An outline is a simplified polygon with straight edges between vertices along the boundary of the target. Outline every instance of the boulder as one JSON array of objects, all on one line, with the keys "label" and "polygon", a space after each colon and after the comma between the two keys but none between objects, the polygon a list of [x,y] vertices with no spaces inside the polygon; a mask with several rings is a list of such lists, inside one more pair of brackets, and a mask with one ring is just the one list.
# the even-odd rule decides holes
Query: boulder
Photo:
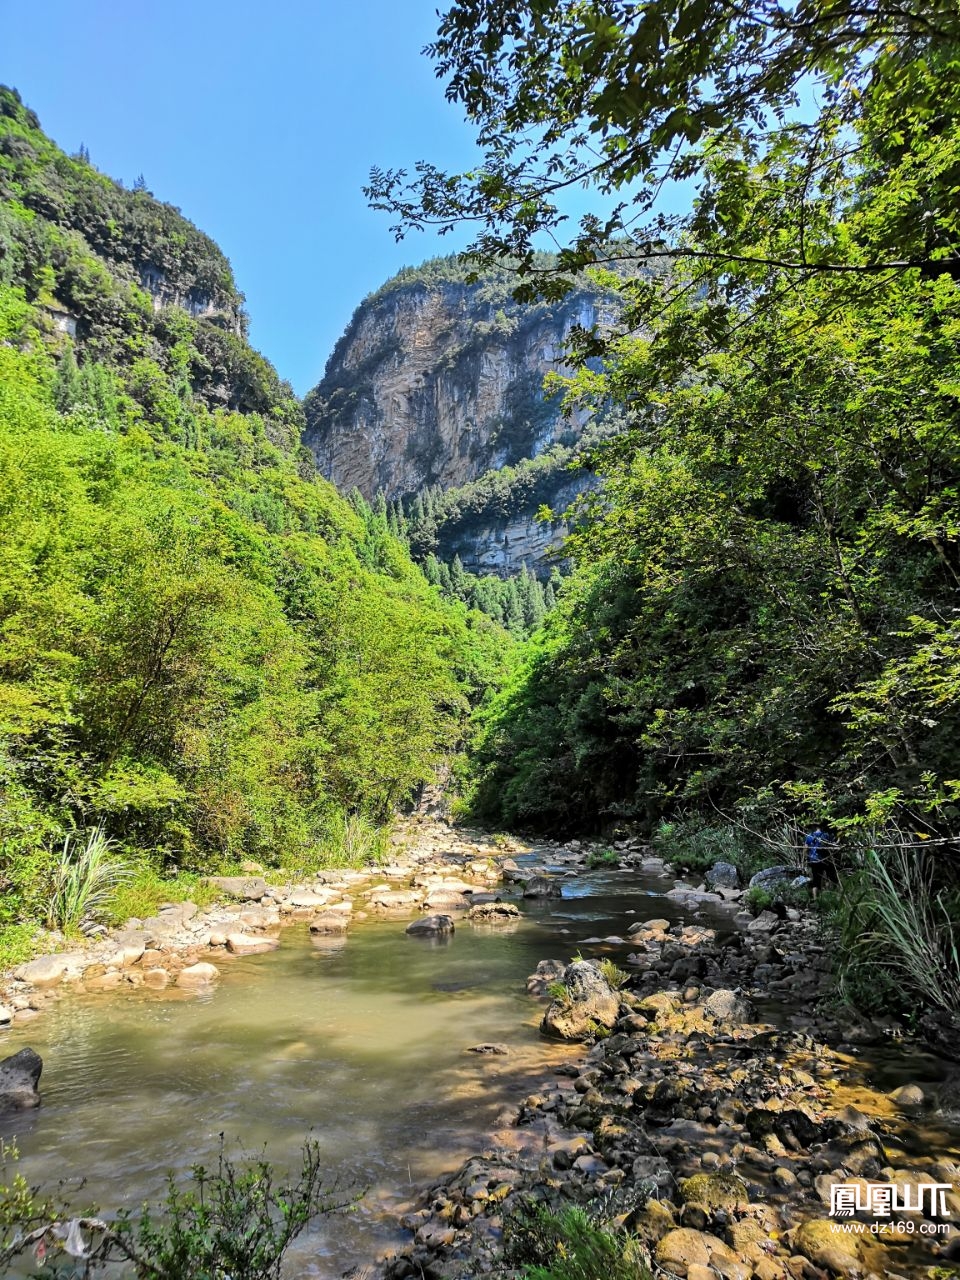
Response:
[{"label": "boulder", "polygon": [[277,939],[260,935],[256,936],[245,934],[241,932],[235,932],[227,935],[226,944],[228,950],[235,955],[249,955],[272,951],[278,947],[279,943]]},{"label": "boulder", "polygon": [[422,909],[431,910],[442,909],[446,912],[453,911],[465,911],[471,908],[472,898],[470,894],[452,890],[445,889],[441,887],[430,892],[424,899],[422,903]]},{"label": "boulder", "polygon": [[658,935],[662,935],[666,933],[670,926],[669,920],[662,918],[656,918],[636,923],[628,929],[628,935],[631,936],[641,933],[648,933]]},{"label": "boulder", "polygon": [[575,961],[564,969],[562,980],[564,995],[554,998],[544,1015],[540,1029],[543,1034],[568,1041],[582,1041],[596,1034],[599,1029],[612,1029],[619,1015],[620,998],[597,967],[587,961]]},{"label": "boulder", "polygon": [[917,1084],[907,1084],[895,1089],[888,1095],[893,1102],[899,1106],[910,1108],[922,1107],[925,1102],[925,1096],[923,1091]]},{"label": "boulder", "polygon": [[219,979],[219,971],[216,966],[207,962],[199,962],[182,969],[177,976],[176,985],[185,988],[194,988],[209,985]]},{"label": "boulder", "polygon": [[738,1025],[749,1022],[754,1012],[749,1001],[737,995],[734,991],[727,989],[720,989],[713,992],[703,1003],[703,1009],[711,1017],[721,1022],[732,1025]]},{"label": "boulder", "polygon": [[336,890],[321,889],[316,891],[306,890],[297,890],[286,899],[285,906],[291,909],[318,909],[326,907],[342,896]]},{"label": "boulder", "polygon": [[161,967],[154,967],[143,972],[143,985],[151,989],[159,990],[164,988],[170,983],[170,975],[168,971]]},{"label": "boulder", "polygon": [[69,967],[69,959],[65,954],[43,955],[18,967],[15,971],[15,975],[22,980],[36,987],[51,987],[59,984],[63,979]]},{"label": "boulder", "polygon": [[371,906],[385,911],[409,911],[417,907],[420,902],[420,897],[416,892],[405,890],[391,890],[387,888],[374,890],[369,896]]},{"label": "boulder", "polygon": [[515,904],[495,901],[480,904],[471,908],[466,919],[476,923],[496,924],[509,923],[520,918],[520,913]]},{"label": "boulder", "polygon": [[788,866],[779,865],[763,869],[752,876],[749,882],[749,888],[761,888],[768,892],[773,892],[788,887],[797,875],[796,869]]},{"label": "boulder", "polygon": [[14,1015],[13,1011],[6,1006],[0,1004],[0,1025],[6,1025],[12,1022]]},{"label": "boulder", "polygon": [[740,885],[740,878],[738,868],[732,863],[720,861],[714,864],[705,874],[705,880],[710,889],[738,889]]},{"label": "boulder", "polygon": [[815,1264],[841,1276],[856,1273],[859,1269],[859,1262],[862,1252],[862,1247],[857,1233],[850,1231],[848,1225],[828,1219],[811,1219],[801,1224],[796,1230],[794,1237],[794,1246],[796,1250]]},{"label": "boulder", "polygon": [[765,910],[747,924],[747,931],[751,933],[767,933],[772,932],[778,927],[780,922],[778,916],[773,912]]},{"label": "boulder", "polygon": [[523,893],[523,898],[541,898],[562,897],[562,887],[556,880],[545,876],[537,875],[528,880],[524,886]]},{"label": "boulder", "polygon": [[528,977],[526,985],[528,994],[536,996],[545,996],[550,984],[561,979],[566,968],[566,964],[560,960],[549,959],[540,961],[535,972]]},{"label": "boulder", "polygon": [[685,1276],[689,1267],[693,1265],[708,1266],[714,1253],[718,1252],[729,1253],[718,1237],[692,1229],[680,1227],[668,1232],[657,1244],[655,1252],[656,1261],[664,1268],[677,1274]]},{"label": "boulder", "polygon": [[429,937],[446,936],[455,932],[454,920],[449,915],[441,914],[428,916],[412,922],[406,929],[405,933],[415,936],[425,936]]},{"label": "boulder", "polygon": [[205,878],[207,883],[213,885],[226,895],[242,901],[253,901],[261,898],[267,893],[267,885],[262,876],[253,875],[249,876],[210,876]]},{"label": "boulder", "polygon": [[697,1204],[712,1212],[719,1209],[730,1210],[746,1207],[749,1200],[746,1184],[735,1174],[723,1172],[715,1173],[700,1173],[686,1179],[680,1183],[680,1197],[684,1204]]},{"label": "boulder", "polygon": [[38,1085],[43,1065],[42,1060],[36,1052],[29,1048],[24,1048],[17,1053],[0,1061],[0,1112],[14,1110],[32,1109],[40,1104]]}]

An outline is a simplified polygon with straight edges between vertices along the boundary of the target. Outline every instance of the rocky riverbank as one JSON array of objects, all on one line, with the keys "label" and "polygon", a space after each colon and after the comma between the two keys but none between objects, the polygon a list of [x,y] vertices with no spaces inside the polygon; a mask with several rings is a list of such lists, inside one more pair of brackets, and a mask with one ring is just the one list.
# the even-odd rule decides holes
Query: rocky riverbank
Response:
[{"label": "rocky riverbank", "polygon": [[[946,1280],[957,1243],[951,1219],[911,1211],[887,1216],[876,1235],[862,1212],[845,1231],[829,1218],[833,1185],[841,1183],[868,1197],[870,1186],[942,1184],[949,1213],[960,1215],[960,1173],[953,1124],[960,1095],[942,1062],[916,1054],[893,1081],[875,1079],[877,1060],[902,1057],[887,1028],[833,1017],[819,1006],[831,987],[831,959],[815,918],[797,910],[746,912],[732,869],[714,868],[703,884],[686,883],[634,841],[616,847],[618,862],[659,887],[660,898],[623,896],[638,918],[624,933],[581,941],[582,956],[543,961],[527,983],[532,1009],[539,1000],[545,1035],[575,1041],[558,1066],[556,1054],[544,1054],[544,1084],[500,1117],[481,1152],[400,1211],[410,1244],[380,1264],[386,1279],[488,1274],[502,1268],[503,1226],[522,1203],[545,1199],[597,1205],[634,1234],[652,1269],[697,1280],[818,1280],[822,1275],[919,1275],[936,1262]],[[122,994],[141,988],[204,991],[238,957],[275,948],[286,924],[306,924],[318,949],[336,945],[365,919],[396,919],[398,931],[497,927],[516,919],[516,898],[555,899],[591,865],[610,866],[610,854],[576,843],[531,845],[415,820],[398,829],[389,861],[381,867],[320,873],[300,884],[272,885],[256,870],[218,882],[225,899],[209,910],[173,903],[150,919],[134,920],[80,951],[47,954],[9,974],[0,989],[8,1023],[28,1022],[50,1002],[78,992]],[[36,1104],[40,1059],[20,1056],[8,1069],[17,1108]],[[658,903],[681,923],[641,917]],[[478,1043],[474,1051],[498,1060],[504,1046]]]},{"label": "rocky riverbank", "polygon": [[[817,1003],[830,987],[830,962],[815,919],[802,913],[737,913],[738,892],[728,889],[729,929],[646,920],[631,928],[622,974],[599,959],[623,939],[597,939],[593,958],[542,962],[527,988],[544,1002],[543,1032],[592,1041],[580,1062],[563,1065],[491,1134],[485,1152],[427,1191],[403,1221],[413,1238],[405,1250],[381,1264],[387,1280],[501,1273],[505,1223],[529,1202],[604,1205],[604,1216],[632,1232],[653,1273],[704,1280],[821,1280],[827,1276],[887,1276],[954,1275],[953,1259],[960,1256],[960,1183],[956,1087],[946,1064],[915,1051],[912,1063],[939,1080],[939,1094],[910,1082],[893,1088],[869,1084],[876,1058],[899,1056],[881,1027],[825,1015]],[[867,1207],[846,1221],[830,1217],[833,1186],[843,1184]],[[717,893],[679,884],[665,896],[716,906]],[[883,1212],[883,1195],[870,1190],[878,1185],[919,1207]],[[920,1188],[931,1183],[944,1189],[938,1200]]]}]

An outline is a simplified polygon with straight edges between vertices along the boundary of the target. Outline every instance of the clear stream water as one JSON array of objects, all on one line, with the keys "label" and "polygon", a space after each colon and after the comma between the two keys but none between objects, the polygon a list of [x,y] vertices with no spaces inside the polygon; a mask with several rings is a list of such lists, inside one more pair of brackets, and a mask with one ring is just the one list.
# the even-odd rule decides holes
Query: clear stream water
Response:
[{"label": "clear stream water", "polygon": [[[412,1198],[418,1186],[480,1150],[500,1111],[535,1088],[555,1065],[582,1052],[545,1043],[536,1031],[543,1005],[526,994],[525,980],[542,958],[568,958],[587,936],[625,935],[631,923],[646,918],[690,919],[690,913],[661,895],[672,881],[621,872],[595,872],[564,880],[564,898],[539,907],[522,904],[525,915],[517,926],[481,929],[463,923],[445,946],[405,936],[405,919],[357,924],[347,938],[314,944],[305,925],[284,929],[277,952],[220,961],[221,981],[208,993],[132,991],[128,994],[68,995],[35,1022],[2,1034],[0,1056],[29,1045],[44,1057],[41,1108],[0,1121],[0,1136],[17,1138],[22,1170],[31,1182],[52,1190],[62,1178],[86,1178],[77,1206],[93,1202],[108,1211],[158,1197],[168,1170],[184,1175],[196,1162],[215,1165],[221,1132],[233,1154],[241,1148],[292,1170],[307,1133],[320,1143],[332,1179],[338,1175],[368,1192],[359,1210],[326,1218],[297,1247],[294,1270],[301,1275],[332,1277],[405,1239],[385,1213]],[[479,1056],[467,1050],[490,1040],[507,1046],[507,1056]]]},{"label": "clear stream water", "polygon": [[[405,1238],[382,1213],[412,1197],[419,1186],[480,1150],[502,1107],[532,1091],[555,1064],[578,1052],[545,1042],[536,1031],[543,1005],[526,994],[526,978],[544,957],[568,958],[586,936],[624,934],[634,920],[660,915],[685,920],[675,903],[657,896],[673,882],[616,872],[596,872],[564,880],[564,898],[542,906],[520,903],[525,916],[517,926],[477,928],[463,922],[446,945],[405,936],[406,919],[359,923],[347,937],[314,943],[305,925],[283,929],[278,951],[217,961],[222,979],[206,994],[170,990],[66,996],[35,1021],[0,1035],[2,1057],[29,1044],[44,1058],[41,1108],[0,1120],[0,1136],[17,1138],[21,1168],[31,1183],[53,1190],[62,1178],[86,1178],[77,1206],[93,1202],[108,1211],[160,1196],[168,1169],[183,1175],[196,1163],[215,1165],[222,1132],[230,1152],[262,1153],[282,1169],[295,1169],[306,1134],[319,1141],[331,1174],[367,1190],[363,1206],[349,1214],[329,1217],[297,1248],[297,1272],[333,1277]],[[506,1057],[468,1053],[470,1046],[493,1041],[508,1047]]]}]

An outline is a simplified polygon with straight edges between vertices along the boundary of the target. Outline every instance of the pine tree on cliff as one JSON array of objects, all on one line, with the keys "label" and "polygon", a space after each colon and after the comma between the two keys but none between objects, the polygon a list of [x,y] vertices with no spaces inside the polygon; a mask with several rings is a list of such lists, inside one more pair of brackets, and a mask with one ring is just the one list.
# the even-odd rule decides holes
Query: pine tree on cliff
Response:
[{"label": "pine tree on cliff", "polygon": [[468,584],[465,569],[458,553],[454,558],[450,571],[451,587],[453,592],[460,600],[466,600],[467,588]]}]

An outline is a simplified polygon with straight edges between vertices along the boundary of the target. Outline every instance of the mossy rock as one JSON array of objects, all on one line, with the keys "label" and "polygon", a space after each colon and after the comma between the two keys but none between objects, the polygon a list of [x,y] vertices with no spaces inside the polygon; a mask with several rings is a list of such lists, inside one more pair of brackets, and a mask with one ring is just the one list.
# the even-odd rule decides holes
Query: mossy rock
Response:
[{"label": "mossy rock", "polygon": [[851,1230],[845,1229],[845,1225],[828,1219],[813,1219],[800,1224],[794,1235],[794,1248],[815,1264],[839,1275],[853,1274],[859,1270],[858,1264],[863,1256],[863,1248],[858,1234]]},{"label": "mossy rock", "polygon": [[740,1177],[732,1173],[719,1172],[715,1173],[698,1173],[680,1183],[680,1196],[683,1203],[700,1205],[709,1211],[724,1209],[733,1209],[747,1204],[749,1199],[746,1185]]},{"label": "mossy rock", "polygon": [[656,992],[642,998],[636,1008],[650,1018],[655,1020],[674,1013],[681,1003],[679,995],[673,995],[663,992]]}]

